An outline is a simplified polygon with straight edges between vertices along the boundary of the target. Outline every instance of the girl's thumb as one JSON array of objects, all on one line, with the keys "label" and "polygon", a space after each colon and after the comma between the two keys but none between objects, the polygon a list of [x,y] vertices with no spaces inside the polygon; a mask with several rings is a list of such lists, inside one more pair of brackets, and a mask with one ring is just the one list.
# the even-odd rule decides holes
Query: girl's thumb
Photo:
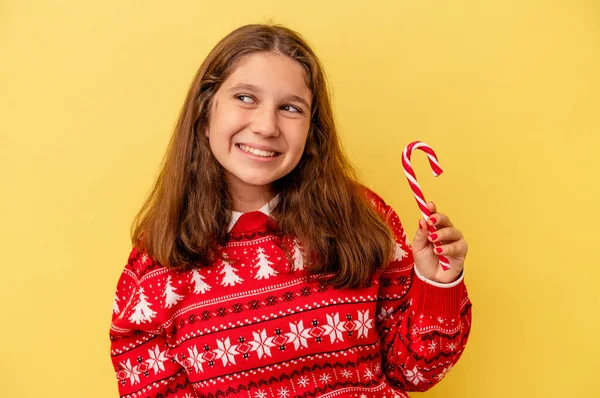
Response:
[{"label": "girl's thumb", "polygon": [[428,230],[424,219],[419,219],[419,228],[417,229],[415,237],[412,244],[413,248],[417,250],[421,250],[427,246],[429,242],[428,241]]}]

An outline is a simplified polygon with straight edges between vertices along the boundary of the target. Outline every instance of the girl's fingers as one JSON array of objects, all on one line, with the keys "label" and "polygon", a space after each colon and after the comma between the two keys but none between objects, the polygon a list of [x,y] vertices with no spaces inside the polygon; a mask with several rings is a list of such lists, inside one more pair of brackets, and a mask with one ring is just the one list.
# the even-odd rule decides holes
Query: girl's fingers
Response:
[{"label": "girl's fingers", "polygon": [[436,212],[437,210],[436,205],[432,202],[431,201],[427,203],[427,207],[432,214]]},{"label": "girl's fingers", "polygon": [[467,242],[463,239],[458,240],[458,241],[436,247],[435,246],[434,252],[438,255],[451,256],[457,258],[466,256],[468,249]]},{"label": "girl's fingers", "polygon": [[463,236],[462,232],[457,229],[453,227],[446,227],[437,230],[436,232],[430,233],[428,235],[428,240],[431,242],[446,242],[450,243],[461,239]]},{"label": "girl's fingers", "polygon": [[432,226],[441,227],[452,227],[453,225],[449,218],[445,214],[441,213],[432,213],[428,220],[428,224]]}]

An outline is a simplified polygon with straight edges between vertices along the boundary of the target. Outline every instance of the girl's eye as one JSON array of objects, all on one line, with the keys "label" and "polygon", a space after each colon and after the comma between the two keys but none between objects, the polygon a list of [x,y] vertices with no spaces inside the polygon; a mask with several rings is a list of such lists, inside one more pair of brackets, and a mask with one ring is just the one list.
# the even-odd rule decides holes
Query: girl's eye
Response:
[{"label": "girl's eye", "polygon": [[291,105],[285,105],[284,104],[283,109],[289,111],[293,113],[302,113],[302,111],[298,108]]},{"label": "girl's eye", "polygon": [[252,97],[251,97],[247,95],[239,95],[235,97],[245,103],[252,103],[253,101]]}]

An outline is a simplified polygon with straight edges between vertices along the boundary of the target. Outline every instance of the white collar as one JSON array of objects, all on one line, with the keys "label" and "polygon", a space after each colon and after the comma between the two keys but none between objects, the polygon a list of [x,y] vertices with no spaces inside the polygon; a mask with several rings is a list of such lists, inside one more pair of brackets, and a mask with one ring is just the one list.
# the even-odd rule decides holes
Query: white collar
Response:
[{"label": "white collar", "polygon": [[[277,194],[276,196],[264,205],[259,209],[257,210],[270,217],[272,211],[279,202],[280,194]],[[231,220],[228,226],[228,232],[230,232],[235,224],[244,213],[236,211],[231,211]]]}]

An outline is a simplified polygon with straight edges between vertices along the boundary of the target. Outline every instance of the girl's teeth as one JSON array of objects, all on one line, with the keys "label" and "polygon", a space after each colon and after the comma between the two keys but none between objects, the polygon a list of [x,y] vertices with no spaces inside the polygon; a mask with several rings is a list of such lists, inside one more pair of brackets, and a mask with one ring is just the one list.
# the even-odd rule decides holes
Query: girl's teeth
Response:
[{"label": "girl's teeth", "polygon": [[257,156],[266,157],[272,157],[276,155],[278,153],[274,152],[260,150],[243,145],[239,145],[240,149],[241,149],[245,152],[250,153]]}]

